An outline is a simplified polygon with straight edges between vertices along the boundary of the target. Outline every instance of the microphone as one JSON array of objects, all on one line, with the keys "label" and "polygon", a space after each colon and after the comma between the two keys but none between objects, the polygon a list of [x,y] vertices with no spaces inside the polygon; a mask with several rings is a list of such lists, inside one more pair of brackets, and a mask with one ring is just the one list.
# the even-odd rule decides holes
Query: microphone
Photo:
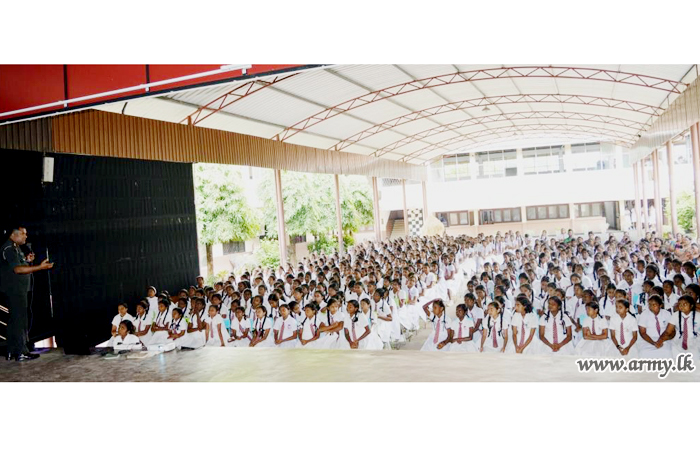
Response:
[{"label": "microphone", "polygon": [[30,243],[26,243],[26,245],[30,252],[30,253],[34,252],[32,250],[32,244]]}]

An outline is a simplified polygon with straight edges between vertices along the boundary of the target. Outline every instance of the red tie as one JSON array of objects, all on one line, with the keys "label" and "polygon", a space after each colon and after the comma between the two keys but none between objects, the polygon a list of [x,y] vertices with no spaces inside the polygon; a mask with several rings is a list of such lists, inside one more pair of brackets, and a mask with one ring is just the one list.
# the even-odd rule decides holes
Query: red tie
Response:
[{"label": "red tie", "polygon": [[522,330],[521,335],[520,346],[523,346],[525,337],[525,320],[523,317],[522,322]]},{"label": "red tie", "polygon": [[684,327],[682,344],[682,348],[685,350],[689,349],[688,348],[688,318],[684,318]]},{"label": "red tie", "polygon": [[353,341],[357,341],[355,329],[355,322],[352,322],[352,328],[351,333],[352,331],[352,337]]},{"label": "red tie", "polygon": [[659,335],[660,337],[661,333],[661,329],[659,321],[658,316],[655,316],[656,322],[656,326],[657,332]]},{"label": "red tie", "polygon": [[624,328],[624,324],[625,323],[621,322],[620,329],[620,334],[621,338],[620,343],[621,345],[625,345]]},{"label": "red tie", "polygon": [[596,334],[595,327],[595,319],[592,319],[592,334],[594,335]]},{"label": "red tie", "polygon": [[438,317],[436,317],[437,321],[437,322],[434,339],[434,344],[437,344],[439,339],[440,327],[440,321]]},{"label": "red tie", "polygon": [[554,344],[558,344],[558,329],[556,321],[556,319],[554,319],[553,322],[553,338]]},{"label": "red tie", "polygon": [[631,305],[632,301],[632,297],[631,286],[630,289],[628,291],[627,296],[628,300],[630,303]]},{"label": "red tie", "polygon": [[493,347],[496,348],[498,347],[497,343],[497,339],[496,326],[494,322],[494,325],[492,329],[493,343]]},{"label": "red tie", "polygon": [[458,339],[461,339],[462,337],[462,322],[460,322],[459,327],[458,335]]}]

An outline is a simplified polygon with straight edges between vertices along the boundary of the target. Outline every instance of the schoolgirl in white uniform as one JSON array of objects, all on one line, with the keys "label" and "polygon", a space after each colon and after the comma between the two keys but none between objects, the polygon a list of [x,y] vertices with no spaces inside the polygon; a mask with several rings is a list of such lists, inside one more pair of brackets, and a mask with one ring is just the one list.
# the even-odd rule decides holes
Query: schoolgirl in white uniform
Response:
[{"label": "schoolgirl in white uniform", "polygon": [[400,281],[396,279],[391,282],[391,289],[387,294],[393,310],[392,315],[392,340],[399,341],[405,341],[401,329],[402,325],[408,329],[406,326],[411,324],[403,324],[401,320],[401,309],[406,303],[408,296],[406,291],[400,289]]},{"label": "schoolgirl in white uniform", "polygon": [[158,308],[159,299],[158,299],[157,295],[157,291],[155,287],[151,286],[150,285],[147,289],[147,293],[146,300],[148,301],[149,305],[149,310],[155,312]]},{"label": "schoolgirl in white uniform", "polygon": [[257,348],[271,347],[275,346],[274,336],[272,330],[273,321],[268,316],[267,309],[263,306],[259,306],[256,310],[256,317],[253,323],[252,329],[253,333],[251,341],[249,345],[251,347],[259,347]]},{"label": "schoolgirl in white uniform", "polygon": [[539,346],[541,354],[570,355],[574,354],[572,324],[568,316],[565,315],[562,309],[562,300],[557,297],[549,297],[548,312],[540,317],[539,326],[539,335],[542,345]]},{"label": "schoolgirl in white uniform", "polygon": [[320,326],[325,325],[324,319],[322,314],[318,314],[317,310],[317,306],[315,302],[311,302],[305,306],[304,312],[305,316],[300,325],[301,327],[301,333],[297,348],[305,348],[310,349],[321,348],[319,340],[320,336]]},{"label": "schoolgirl in white uniform", "polygon": [[682,295],[677,302],[678,307],[678,311],[672,314],[670,324],[675,332],[675,336],[673,339],[672,352],[674,357],[682,353],[692,353],[696,359],[700,356],[700,322],[696,316],[696,304],[693,298],[687,295]]},{"label": "schoolgirl in white uniform", "polygon": [[165,300],[160,300],[158,303],[158,311],[154,318],[151,328],[151,335],[149,339],[149,345],[158,345],[167,343],[169,335],[168,331],[170,327],[171,317],[171,313],[168,302]]},{"label": "schoolgirl in white uniform", "polygon": [[227,334],[223,322],[224,322],[223,318],[219,312],[219,305],[209,305],[208,315],[204,320],[206,328],[205,334],[206,336],[206,346],[226,347],[226,339],[223,337]]},{"label": "schoolgirl in white uniform", "polygon": [[[424,311],[432,324],[432,330],[421,349],[421,351],[449,351],[450,343],[452,339],[453,331],[451,327],[452,323],[447,317],[445,309],[445,303],[441,300],[437,299],[423,306]],[[432,313],[427,309],[432,306]]]},{"label": "schoolgirl in white uniform", "polygon": [[287,304],[283,304],[279,307],[280,317],[274,322],[273,329],[275,343],[278,348],[296,348],[298,331],[297,330],[297,321],[290,314],[290,309]]},{"label": "schoolgirl in white uniform", "polygon": [[[382,350],[383,345],[375,340],[370,340],[371,330],[368,323],[360,312],[359,304],[356,300],[352,300],[347,303],[347,314],[344,320],[343,334],[344,334],[345,343],[341,344],[340,348],[344,348],[366,350]],[[343,338],[341,336],[341,343]]]},{"label": "schoolgirl in white uniform", "polygon": [[134,326],[130,320],[123,320],[119,325],[116,336],[114,337],[112,346],[115,353],[116,352],[127,350],[139,350],[142,348],[142,344],[138,337],[134,335]]},{"label": "schoolgirl in white uniform", "polygon": [[537,353],[538,341],[538,319],[533,310],[532,305],[525,295],[520,295],[516,298],[515,305],[515,311],[511,319],[510,323],[512,339],[512,344],[507,347],[506,353],[533,354]]},{"label": "schoolgirl in white uniform", "polygon": [[182,349],[183,348],[197,349],[203,347],[206,343],[206,326],[205,321],[207,316],[205,312],[205,300],[199,298],[194,300],[191,313],[187,327],[187,332],[182,338],[180,344]]},{"label": "schoolgirl in white uniform", "polygon": [[474,342],[479,350],[482,337],[482,331],[483,325],[484,313],[483,309],[477,306],[475,302],[475,296],[470,293],[466,293],[464,299],[464,303],[467,308],[466,313],[467,317],[471,318],[474,323]]},{"label": "schoolgirl in white uniform", "polygon": [[230,329],[231,336],[228,342],[228,346],[235,347],[249,347],[251,338],[250,334],[250,320],[245,315],[245,311],[243,307],[238,307],[235,312],[231,322],[231,331]]},{"label": "schoolgirl in white uniform", "polygon": [[360,302],[360,314],[362,314],[369,324],[371,332],[369,337],[367,337],[368,343],[372,348],[383,349],[384,347],[384,343],[379,336],[377,331],[378,327],[378,323],[377,313],[373,310],[372,305],[373,301],[363,298]]},{"label": "schoolgirl in white uniform", "polygon": [[373,308],[376,314],[376,321],[375,319],[377,333],[379,337],[386,346],[391,343],[392,324],[392,318],[393,310],[390,301],[386,298],[384,298],[385,290],[381,288],[374,293],[373,298],[374,303]]},{"label": "schoolgirl in white uniform", "polygon": [[188,323],[184,320],[184,316],[181,309],[175,307],[172,311],[172,319],[169,327],[169,331],[168,342],[174,343],[176,348],[182,348],[183,338],[186,334]]},{"label": "schoolgirl in white uniform", "polygon": [[337,348],[342,345],[342,331],[344,324],[346,314],[340,309],[340,302],[334,298],[329,300],[325,312],[322,314],[324,318],[324,324],[319,327],[321,332],[321,334],[318,340],[318,348],[331,349]]},{"label": "schoolgirl in white uniform", "polygon": [[641,314],[638,322],[639,334],[641,338],[638,343],[638,352],[640,358],[668,358],[672,357],[672,348],[673,344],[672,339],[671,325],[672,315],[668,310],[664,309],[663,299],[657,295],[653,295],[647,300],[648,309]]},{"label": "schoolgirl in white uniform", "polygon": [[149,313],[150,304],[147,299],[143,299],[136,307],[137,315],[134,319],[133,325],[134,327],[134,334],[144,345],[148,345],[151,337],[151,333],[150,331],[153,320],[153,314]]},{"label": "schoolgirl in white uniform", "polygon": [[449,347],[449,352],[455,352],[474,353],[478,351],[477,345],[474,340],[474,321],[466,315],[467,307],[465,304],[458,304],[456,307],[456,317],[452,322],[450,326],[452,330],[452,338]]},{"label": "schoolgirl in white uniform", "polygon": [[133,325],[134,319],[127,311],[128,305],[124,302],[118,304],[118,314],[114,316],[114,317],[111,323],[112,324],[111,331],[111,337],[108,343],[109,346],[113,346],[113,342],[114,338],[118,335],[118,329],[121,322],[125,320],[129,320]]},{"label": "schoolgirl in white uniform", "polygon": [[587,316],[581,323],[583,336],[576,346],[575,351],[577,355],[592,357],[600,357],[604,356],[608,353],[611,342],[608,335],[608,321],[600,313],[600,307],[597,302],[593,301],[586,305]]},{"label": "schoolgirl in white uniform", "polygon": [[483,331],[480,346],[480,352],[497,352],[504,353],[508,342],[508,332],[509,322],[504,310],[503,312],[501,305],[498,301],[492,301],[487,308],[487,314],[482,323],[482,327]]},{"label": "schoolgirl in white uniform", "polygon": [[676,306],[679,296],[675,292],[675,287],[672,280],[665,280],[662,285],[664,293],[663,303],[666,310],[673,314],[677,310]]},{"label": "schoolgirl in white uniform", "polygon": [[616,314],[612,316],[609,325],[613,347],[610,348],[606,356],[613,357],[627,356],[635,358],[638,354],[638,350],[636,344],[638,337],[638,326],[636,316],[630,310],[630,303],[626,300],[618,300],[616,303]]},{"label": "schoolgirl in white uniform", "polygon": [[615,284],[610,283],[606,286],[605,291],[605,295],[601,297],[599,304],[599,312],[605,319],[609,321],[613,314],[616,314],[615,308],[616,298],[616,292],[617,290]]}]

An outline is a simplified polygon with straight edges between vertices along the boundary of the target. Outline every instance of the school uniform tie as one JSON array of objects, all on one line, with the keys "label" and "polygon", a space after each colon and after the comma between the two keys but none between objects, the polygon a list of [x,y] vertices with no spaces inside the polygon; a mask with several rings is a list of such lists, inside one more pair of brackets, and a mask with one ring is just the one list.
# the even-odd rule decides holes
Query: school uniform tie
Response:
[{"label": "school uniform tie", "polygon": [[558,328],[556,323],[556,319],[554,319],[553,322],[553,342],[554,344],[558,344]]},{"label": "school uniform tie", "polygon": [[282,321],[282,324],[279,331],[279,340],[281,340],[283,339],[284,329],[284,321]]},{"label": "school uniform tie", "polygon": [[520,346],[523,346],[525,338],[525,320],[523,319],[522,321],[521,336],[520,342]]},{"label": "school uniform tie", "polygon": [[620,343],[621,345],[625,345],[624,328],[624,324],[625,323],[621,322],[620,329],[620,334],[621,338]]},{"label": "school uniform tie", "polygon": [[595,319],[592,319],[592,334],[594,335],[596,334],[595,327]]},{"label": "school uniform tie", "polygon": [[440,321],[438,317],[437,320],[437,324],[436,326],[434,340],[433,339],[434,344],[437,344],[439,339],[440,327]]},{"label": "school uniform tie", "polygon": [[689,349],[688,348],[688,318],[684,318],[684,327],[682,343],[682,348],[685,350]]},{"label": "school uniform tie", "polygon": [[656,322],[656,326],[657,332],[659,335],[660,337],[661,333],[661,329],[660,324],[658,317],[659,316],[655,316]]},{"label": "school uniform tie", "polygon": [[357,340],[355,329],[355,322],[352,322],[351,332],[352,334],[352,340],[356,342]]},{"label": "school uniform tie", "polygon": [[627,295],[627,299],[630,304],[632,304],[632,296],[631,287],[628,291]]},{"label": "school uniform tie", "polygon": [[497,342],[497,335],[496,330],[496,326],[494,323],[494,325],[491,331],[492,331],[493,343],[493,347],[496,348],[498,347]]},{"label": "school uniform tie", "polygon": [[458,335],[458,339],[461,339],[462,337],[462,323],[460,323],[459,328]]}]

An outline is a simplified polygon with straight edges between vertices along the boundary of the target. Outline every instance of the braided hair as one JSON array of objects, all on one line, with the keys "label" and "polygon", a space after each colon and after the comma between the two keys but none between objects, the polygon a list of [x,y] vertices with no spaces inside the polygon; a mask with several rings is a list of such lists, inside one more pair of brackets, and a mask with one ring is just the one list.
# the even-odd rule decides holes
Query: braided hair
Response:
[{"label": "braided hair", "polygon": [[[695,322],[696,304],[695,300],[689,295],[682,295],[678,300],[678,304],[681,301],[685,301],[689,303],[692,312],[691,325],[693,331],[693,335],[697,337],[697,333],[694,326]],[[687,330],[682,330],[682,314],[679,308],[678,315],[678,326],[681,338]]]},{"label": "braided hair", "polygon": [[[501,305],[498,301],[494,301],[488,304],[488,306],[492,306],[498,311],[501,316],[500,318],[501,324],[501,330],[502,332],[502,325],[503,317],[501,309]],[[491,322],[491,316],[489,313],[487,321],[487,327],[488,331],[487,336],[490,336],[491,334],[492,327]],[[499,331],[499,336],[501,333],[501,331],[500,333]]]},{"label": "braided hair", "polygon": [[[560,320],[563,330],[564,335],[568,334],[567,333],[567,329],[565,325],[564,316],[564,311],[562,305],[562,301],[559,297],[553,296],[549,298],[549,301],[554,301],[558,305],[561,316]],[[545,317],[545,322],[548,323],[552,311],[548,310]],[[556,321],[556,315],[552,320]],[[556,326],[556,323],[553,325]]]}]

